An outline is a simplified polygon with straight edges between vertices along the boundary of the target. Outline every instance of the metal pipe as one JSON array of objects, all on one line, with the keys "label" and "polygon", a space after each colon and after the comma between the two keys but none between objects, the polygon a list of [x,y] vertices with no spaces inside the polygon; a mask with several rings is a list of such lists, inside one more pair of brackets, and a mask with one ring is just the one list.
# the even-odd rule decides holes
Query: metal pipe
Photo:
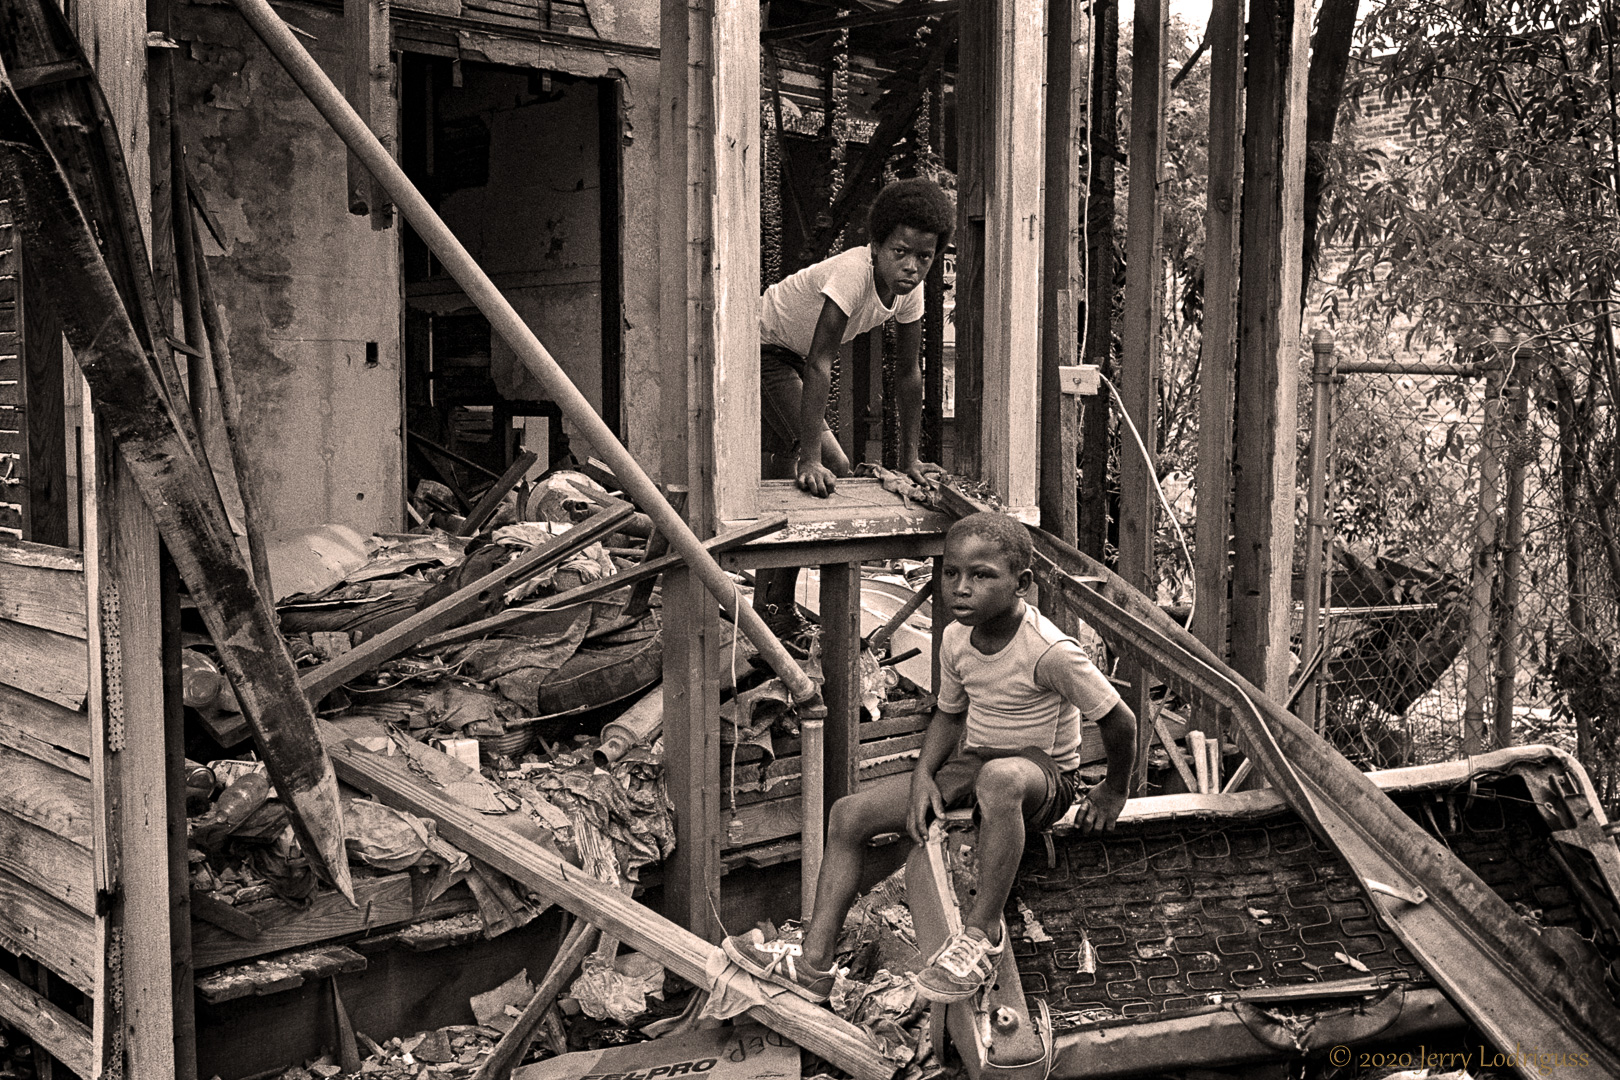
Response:
[{"label": "metal pipe", "polygon": [[749,604],[738,604],[736,586],[534,334],[378,140],[266,0],[235,0],[238,10],[316,108],[394,200],[406,220],[543,387],[614,472],[633,501],[646,512],[699,581],[741,629],[798,702],[815,697],[818,689]]},{"label": "metal pipe", "polygon": [[[1479,489],[1474,534],[1466,636],[1464,644],[1466,669],[1462,740],[1463,754],[1479,754],[1488,749],[1485,726],[1485,706],[1490,693],[1491,633],[1491,607],[1496,568],[1501,461],[1498,453],[1497,436],[1501,410],[1500,387],[1495,394],[1487,391],[1482,428],[1476,461]],[[1491,342],[1502,357],[1512,343],[1505,330],[1492,330]]]},{"label": "metal pipe", "polygon": [[1501,608],[1498,625],[1495,701],[1495,748],[1511,746],[1519,631],[1519,602],[1524,526],[1526,470],[1528,459],[1525,442],[1528,423],[1526,379],[1518,376],[1508,388],[1508,438],[1504,440],[1507,463],[1506,501],[1501,548]]},{"label": "metal pipe", "polygon": [[1337,374],[1439,375],[1459,377],[1479,377],[1501,369],[1497,365],[1489,363],[1472,363],[1454,364],[1431,362],[1368,361],[1343,361],[1336,365]]},{"label": "metal pipe", "polygon": [[801,916],[807,924],[813,911],[824,845],[824,720],[807,718],[801,724]]},{"label": "metal pipe", "polygon": [[[1313,388],[1306,544],[1302,656],[1313,657],[1319,645],[1321,612],[1328,575],[1325,570],[1326,490],[1329,431],[1332,391],[1332,372],[1335,343],[1331,332],[1323,327],[1313,335]],[[1297,714],[1304,723],[1316,727],[1316,677],[1310,674],[1295,689],[1303,689]]]}]

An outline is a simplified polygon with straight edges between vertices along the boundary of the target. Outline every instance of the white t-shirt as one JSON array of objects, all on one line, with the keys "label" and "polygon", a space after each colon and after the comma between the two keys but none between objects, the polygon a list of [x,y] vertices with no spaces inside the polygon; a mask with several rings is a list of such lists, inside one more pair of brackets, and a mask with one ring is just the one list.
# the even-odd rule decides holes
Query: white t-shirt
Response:
[{"label": "white t-shirt", "polygon": [[904,296],[896,296],[894,306],[884,307],[878,296],[869,245],[860,245],[803,269],[766,289],[761,303],[760,334],[762,343],[789,349],[803,359],[808,357],[825,300],[830,297],[849,318],[842,341],[846,343],[894,318],[901,323],[918,322],[924,315],[924,292],[920,286]]},{"label": "white t-shirt", "polygon": [[1024,620],[1010,642],[994,655],[985,655],[971,644],[971,627],[955,621],[943,630],[938,708],[947,713],[966,713],[965,747],[1014,750],[1032,746],[1047,753],[1062,772],[1079,766],[1080,719],[1098,720],[1120,702],[1119,695],[1072,638],[1066,636],[1038,610],[1026,604]]}]

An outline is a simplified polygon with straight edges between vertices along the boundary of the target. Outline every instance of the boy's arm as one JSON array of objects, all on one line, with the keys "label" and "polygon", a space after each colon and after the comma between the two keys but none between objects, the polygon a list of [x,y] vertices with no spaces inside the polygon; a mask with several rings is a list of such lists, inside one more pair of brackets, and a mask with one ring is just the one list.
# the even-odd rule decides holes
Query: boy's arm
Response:
[{"label": "boy's arm", "polygon": [[1082,834],[1105,832],[1113,828],[1128,797],[1130,778],[1137,754],[1137,724],[1133,711],[1121,700],[1096,722],[1106,756],[1107,768],[1105,779],[1086,794],[1076,817],[1076,825]]},{"label": "boy's arm", "polygon": [[814,334],[810,352],[806,358],[799,418],[799,452],[795,472],[796,485],[817,497],[825,497],[835,491],[834,473],[822,464],[822,434],[831,381],[831,373],[849,317],[829,296],[824,301]]},{"label": "boy's arm", "polygon": [[943,800],[934,778],[937,771],[959,744],[964,730],[966,713],[948,713],[936,707],[911,777],[910,804],[907,820],[907,830],[914,841],[920,844],[926,840],[929,811],[941,818],[944,812]]},{"label": "boy's arm", "polygon": [[940,466],[919,460],[920,424],[923,401],[923,380],[920,368],[920,351],[922,336],[922,321],[897,323],[897,339],[896,390],[901,441],[899,465],[901,470],[918,483],[924,483],[927,475],[944,473]]}]

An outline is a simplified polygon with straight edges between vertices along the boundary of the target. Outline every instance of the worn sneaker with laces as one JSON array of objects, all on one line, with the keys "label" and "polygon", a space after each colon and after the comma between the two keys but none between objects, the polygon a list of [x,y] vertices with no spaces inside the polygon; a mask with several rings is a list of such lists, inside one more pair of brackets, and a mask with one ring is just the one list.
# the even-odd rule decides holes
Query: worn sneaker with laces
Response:
[{"label": "worn sneaker with laces", "polygon": [[971,926],[951,936],[932,957],[929,965],[918,977],[918,986],[923,995],[931,1000],[944,1003],[954,1003],[966,1000],[992,981],[996,959],[1006,947],[1007,931],[1003,921],[1000,944],[992,945],[983,931]]},{"label": "worn sneaker with laces", "polygon": [[749,973],[783,987],[814,1003],[827,1002],[836,977],[836,970],[819,971],[804,961],[801,943],[779,938],[766,940],[762,931],[756,928],[744,934],[730,936],[723,940],[721,948],[728,959]]}]

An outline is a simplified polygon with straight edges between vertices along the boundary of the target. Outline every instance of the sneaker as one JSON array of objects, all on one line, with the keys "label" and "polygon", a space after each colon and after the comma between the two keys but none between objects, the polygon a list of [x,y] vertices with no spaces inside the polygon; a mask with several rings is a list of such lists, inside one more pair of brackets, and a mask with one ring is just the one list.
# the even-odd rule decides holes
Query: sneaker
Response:
[{"label": "sneaker", "polygon": [[835,980],[835,970],[817,971],[803,959],[802,946],[798,943],[779,938],[766,940],[762,931],[756,928],[744,934],[728,936],[722,943],[722,950],[728,959],[749,973],[783,987],[814,1003],[827,1002]]},{"label": "sneaker", "polygon": [[1003,921],[1001,928],[1001,943],[992,945],[982,930],[971,926],[952,936],[932,957],[929,966],[918,976],[918,985],[922,994],[930,1000],[946,1003],[965,1001],[993,980],[995,962],[1006,946],[1007,928]]}]

